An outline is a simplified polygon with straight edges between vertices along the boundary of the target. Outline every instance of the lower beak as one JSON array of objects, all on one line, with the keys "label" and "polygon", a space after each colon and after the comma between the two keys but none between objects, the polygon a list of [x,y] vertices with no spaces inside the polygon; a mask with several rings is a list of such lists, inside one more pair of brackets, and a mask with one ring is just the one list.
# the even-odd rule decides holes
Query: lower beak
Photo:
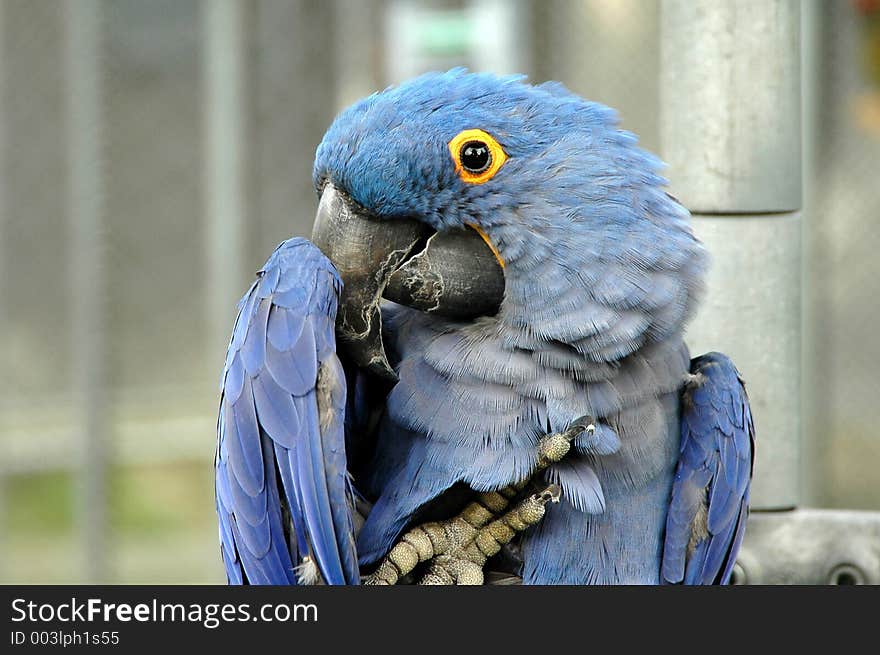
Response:
[{"label": "lower beak", "polygon": [[466,231],[435,233],[431,227],[413,219],[379,219],[368,212],[345,193],[328,182],[322,192],[311,239],[333,263],[344,283],[337,316],[337,335],[341,346],[357,365],[389,381],[396,381],[397,377],[388,361],[383,344],[380,305],[381,297],[428,312],[461,319],[497,313],[504,295],[504,274],[496,256],[476,232]]}]

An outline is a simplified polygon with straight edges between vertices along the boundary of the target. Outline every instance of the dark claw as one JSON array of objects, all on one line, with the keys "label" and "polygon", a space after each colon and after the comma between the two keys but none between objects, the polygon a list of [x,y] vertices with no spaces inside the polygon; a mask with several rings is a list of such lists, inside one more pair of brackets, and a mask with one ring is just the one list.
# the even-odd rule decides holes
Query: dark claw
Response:
[{"label": "dark claw", "polygon": [[595,430],[595,419],[587,414],[574,420],[564,434],[565,438],[570,441],[573,440],[585,432],[592,434]]},{"label": "dark claw", "polygon": [[560,499],[561,493],[561,487],[557,484],[551,484],[543,490],[535,494],[535,499],[545,504],[548,502],[558,503]]}]

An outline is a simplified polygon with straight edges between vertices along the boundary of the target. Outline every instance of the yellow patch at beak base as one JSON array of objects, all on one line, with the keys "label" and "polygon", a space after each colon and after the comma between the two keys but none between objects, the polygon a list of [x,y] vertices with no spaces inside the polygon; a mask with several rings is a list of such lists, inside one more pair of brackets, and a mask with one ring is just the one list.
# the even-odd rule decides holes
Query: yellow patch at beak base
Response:
[{"label": "yellow patch at beak base", "polygon": [[467,226],[476,231],[488,246],[495,256],[502,269],[506,268],[506,263],[495,246],[491,241],[487,233],[480,227],[474,224],[468,223]]}]

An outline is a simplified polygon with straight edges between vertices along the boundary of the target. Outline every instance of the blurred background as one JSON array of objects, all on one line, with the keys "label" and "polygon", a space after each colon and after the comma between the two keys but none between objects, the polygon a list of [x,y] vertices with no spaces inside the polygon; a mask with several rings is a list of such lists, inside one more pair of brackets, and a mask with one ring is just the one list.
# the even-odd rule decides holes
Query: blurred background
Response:
[{"label": "blurred background", "polygon": [[[473,69],[526,73],[533,82],[556,78],[583,96],[614,106],[647,148],[658,151],[660,3],[652,0],[68,0],[0,0],[0,371],[0,583],[208,583],[224,581],[214,516],[212,467],[219,375],[237,301],[275,244],[292,235],[309,235],[315,204],[310,172],[315,147],[337,111],[357,98],[420,72],[463,64]],[[877,277],[880,266],[880,0],[804,0],[802,10],[805,182],[804,264],[804,473],[806,501],[813,506],[880,509],[880,465]]]}]

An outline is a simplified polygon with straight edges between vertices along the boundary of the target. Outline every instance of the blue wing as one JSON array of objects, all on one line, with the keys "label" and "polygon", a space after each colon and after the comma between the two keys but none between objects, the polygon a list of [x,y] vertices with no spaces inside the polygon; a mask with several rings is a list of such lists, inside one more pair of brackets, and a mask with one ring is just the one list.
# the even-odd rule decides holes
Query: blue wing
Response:
[{"label": "blue wing", "polygon": [[358,584],[359,576],[352,527],[352,492],[346,466],[344,422],[346,398],[345,376],[335,352],[335,319],[341,282],[331,263],[308,241],[298,238],[285,241],[275,250],[240,303],[222,379],[215,470],[216,503],[220,527],[221,552],[230,584],[297,584],[300,565],[314,563],[328,584]]},{"label": "blue wing", "polygon": [[691,377],[682,393],[681,448],[668,514],[662,565],[662,578],[668,583],[703,584],[727,584],[741,544],[748,514],[749,490],[754,460],[754,429],[747,395],[742,380],[730,359],[720,353],[709,353],[691,361]]}]

